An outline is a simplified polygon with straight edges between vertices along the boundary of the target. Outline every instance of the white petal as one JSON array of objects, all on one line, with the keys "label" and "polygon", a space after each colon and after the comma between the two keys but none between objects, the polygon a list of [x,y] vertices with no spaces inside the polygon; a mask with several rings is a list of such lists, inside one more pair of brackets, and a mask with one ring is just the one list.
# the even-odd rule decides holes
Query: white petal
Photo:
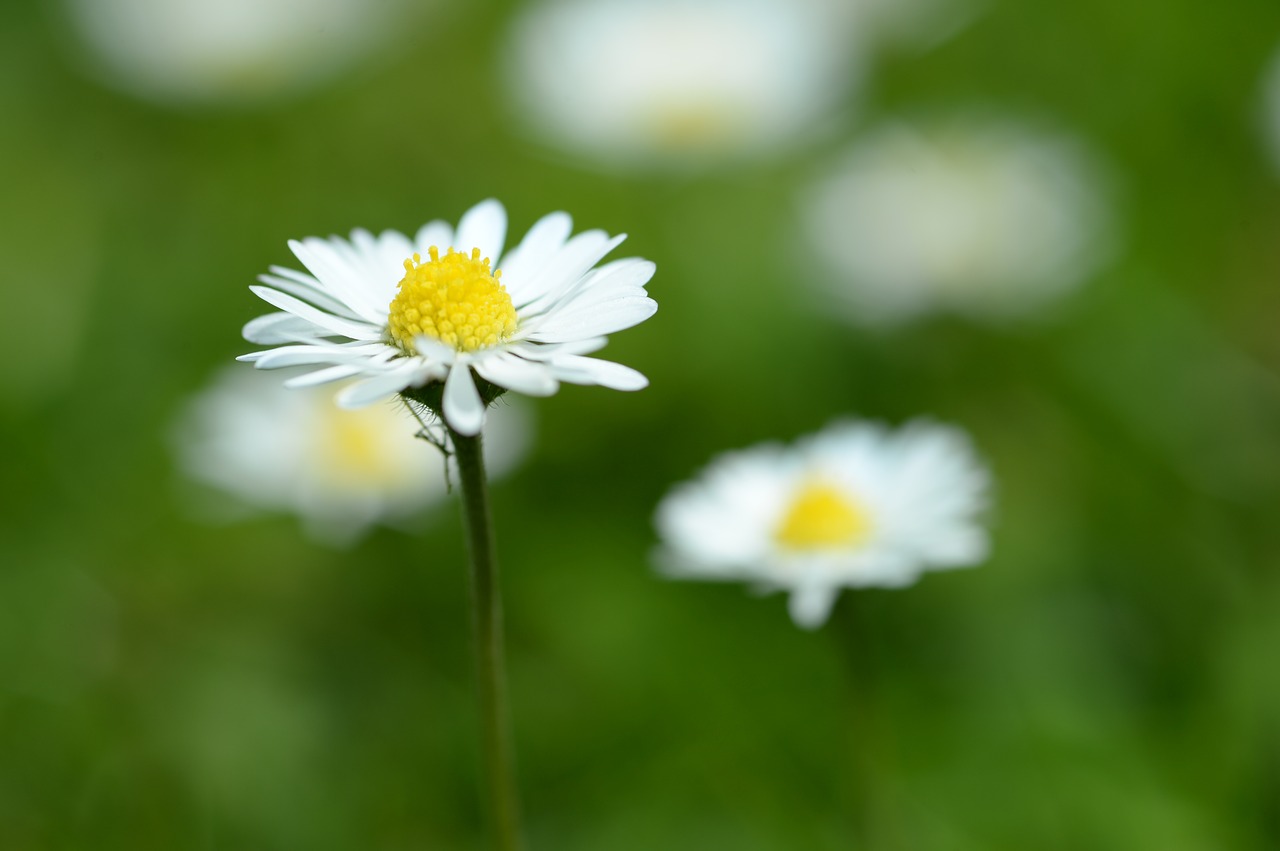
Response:
[{"label": "white petal", "polygon": [[446,381],[442,400],[444,417],[450,427],[461,434],[471,436],[478,434],[483,426],[485,406],[477,390],[469,368],[466,364],[454,364]]},{"label": "white petal", "polygon": [[601,303],[625,296],[647,297],[644,286],[656,272],[656,266],[652,262],[638,258],[625,258],[607,264],[591,271],[572,286],[554,295],[527,307],[526,311],[550,313],[563,309],[575,309]]},{"label": "white petal", "polygon": [[[330,242],[310,236],[302,241],[295,240],[289,241],[289,247],[301,263],[315,276],[326,292],[366,318],[382,303],[388,275],[395,275],[394,269],[388,269],[379,258],[361,255],[351,256],[352,249],[344,244],[348,252],[339,251]],[[390,296],[384,302],[390,303]]]},{"label": "white petal", "polygon": [[540,269],[535,270],[535,275],[527,284],[521,283],[518,295],[512,292],[512,300],[518,310],[536,309],[538,299],[554,300],[559,293],[571,287],[599,261],[625,239],[625,234],[610,238],[604,231],[594,230],[576,235]]},{"label": "white petal", "polygon": [[414,241],[417,252],[424,257],[428,256],[429,248],[434,247],[443,252],[454,245],[453,230],[449,224],[440,220],[435,220],[423,225],[417,233]]},{"label": "white petal", "polygon": [[270,304],[295,315],[335,334],[346,336],[352,339],[363,340],[379,339],[382,330],[370,324],[340,318],[324,312],[290,295],[262,286],[250,286],[251,291]]},{"label": "white petal", "polygon": [[283,386],[289,389],[296,389],[315,386],[340,380],[360,374],[363,370],[359,366],[345,365],[339,365],[318,370],[288,379],[283,382]]},{"label": "white petal", "polygon": [[567,382],[581,384],[592,384],[623,391],[633,391],[642,389],[648,386],[648,380],[644,375],[629,367],[606,360],[569,355],[563,355],[552,360],[548,364],[555,377]]},{"label": "white petal", "polygon": [[339,407],[351,409],[360,408],[395,394],[411,385],[415,377],[413,369],[400,369],[369,378],[346,387],[337,395],[336,400]]},{"label": "white petal", "polygon": [[549,396],[555,393],[559,385],[550,368],[544,364],[531,362],[505,352],[500,352],[476,360],[473,365],[476,370],[483,378],[501,387],[531,396]]},{"label": "white petal", "polygon": [[255,362],[258,369],[276,369],[286,367],[317,364],[338,364],[361,365],[377,367],[395,354],[396,350],[380,343],[349,346],[322,344],[284,346],[243,356],[242,360]]},{"label": "white petal", "polygon": [[590,337],[586,339],[553,343],[537,343],[518,341],[508,344],[507,350],[525,359],[539,361],[548,361],[565,354],[580,355],[589,354],[603,348],[607,343],[607,337]]},{"label": "white petal", "polygon": [[435,338],[424,335],[419,335],[414,338],[414,346],[419,356],[427,360],[447,365],[455,362],[458,354],[457,350]]},{"label": "white petal", "polygon": [[258,275],[259,281],[273,288],[293,295],[332,314],[351,319],[362,319],[357,313],[321,288],[319,284],[307,276],[300,276],[307,280],[300,281],[296,276],[279,276],[268,274]]},{"label": "white petal", "polygon": [[518,246],[511,251],[506,262],[502,266],[504,283],[515,302],[520,302],[529,285],[538,273],[564,245],[572,231],[572,221],[567,213],[557,212],[543,217],[530,230]]},{"label": "white petal", "polygon": [[604,335],[631,327],[651,317],[657,310],[657,303],[647,297],[623,297],[603,304],[589,306],[580,310],[570,309],[549,314],[526,336],[529,340],[545,342],[560,342]]},{"label": "white petal", "polygon": [[791,591],[788,603],[789,613],[798,627],[810,630],[818,628],[826,621],[838,593],[837,589],[827,584],[812,583],[796,587]]},{"label": "white petal", "polygon": [[473,207],[465,213],[459,223],[454,248],[463,253],[470,252],[472,248],[480,248],[481,256],[490,258],[493,266],[497,267],[505,238],[507,225],[507,217],[504,207],[496,199],[488,199]]},{"label": "white petal", "polygon": [[242,330],[243,338],[249,342],[262,345],[274,345],[284,343],[293,343],[309,339],[313,339],[327,335],[327,331],[316,327],[313,323],[286,312],[278,312],[257,317],[247,323]]}]

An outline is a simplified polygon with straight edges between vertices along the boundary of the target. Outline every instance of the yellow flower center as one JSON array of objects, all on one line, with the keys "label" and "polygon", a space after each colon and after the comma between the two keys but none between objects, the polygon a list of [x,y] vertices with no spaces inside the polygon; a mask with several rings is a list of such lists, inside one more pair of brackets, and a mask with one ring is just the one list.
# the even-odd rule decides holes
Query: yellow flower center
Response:
[{"label": "yellow flower center", "polygon": [[430,259],[425,263],[417,252],[403,263],[406,273],[389,308],[388,333],[397,346],[410,355],[415,353],[414,338],[423,335],[437,339],[462,351],[468,352],[495,345],[516,331],[517,315],[510,297],[500,282],[501,270],[491,270],[489,258],[481,259],[479,248],[473,248],[469,256],[450,248],[442,258],[436,246],[429,248]]},{"label": "yellow flower center", "polygon": [[800,550],[810,550],[854,545],[865,539],[870,530],[870,518],[864,509],[839,488],[814,480],[798,489],[789,508],[775,531],[775,539],[783,547]]},{"label": "yellow flower center", "polygon": [[713,149],[724,145],[732,140],[739,125],[735,115],[729,108],[712,104],[668,104],[657,110],[650,117],[648,128],[653,141],[661,147],[677,151]]},{"label": "yellow flower center", "polygon": [[392,429],[403,428],[403,423],[389,413],[392,408],[377,406],[356,410],[339,409],[326,397],[317,431],[320,471],[335,483],[390,483],[404,478],[407,470],[397,444],[389,444],[386,436],[397,433]]}]

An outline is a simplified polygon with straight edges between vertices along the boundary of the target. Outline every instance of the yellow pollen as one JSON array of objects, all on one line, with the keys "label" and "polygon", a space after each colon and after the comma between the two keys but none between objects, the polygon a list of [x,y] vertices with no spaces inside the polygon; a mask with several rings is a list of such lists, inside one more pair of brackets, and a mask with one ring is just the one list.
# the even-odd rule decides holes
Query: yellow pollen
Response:
[{"label": "yellow pollen", "polygon": [[395,344],[408,354],[415,354],[414,338],[421,335],[437,339],[459,350],[468,352],[498,344],[514,332],[517,325],[517,315],[510,297],[500,282],[501,270],[491,270],[489,258],[481,259],[480,249],[473,248],[469,256],[450,248],[442,258],[437,247],[431,246],[427,263],[417,253],[403,262],[406,273],[389,308],[388,332]]},{"label": "yellow pollen", "polygon": [[870,519],[864,509],[840,489],[819,481],[811,481],[798,489],[788,510],[775,531],[775,539],[783,547],[800,550],[810,550],[851,546],[864,540],[870,531]]}]

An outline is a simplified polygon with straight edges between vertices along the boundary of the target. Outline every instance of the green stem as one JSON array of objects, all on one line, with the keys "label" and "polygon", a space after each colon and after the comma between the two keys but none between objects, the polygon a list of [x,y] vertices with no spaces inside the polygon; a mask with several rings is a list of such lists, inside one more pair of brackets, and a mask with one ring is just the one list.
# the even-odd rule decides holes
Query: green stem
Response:
[{"label": "green stem", "polygon": [[498,851],[518,851],[523,848],[510,721],[507,707],[501,602],[493,532],[489,507],[481,435],[465,436],[450,430],[459,474],[472,570],[473,623],[475,635],[478,692],[483,740],[486,804],[491,822],[494,847]]}]

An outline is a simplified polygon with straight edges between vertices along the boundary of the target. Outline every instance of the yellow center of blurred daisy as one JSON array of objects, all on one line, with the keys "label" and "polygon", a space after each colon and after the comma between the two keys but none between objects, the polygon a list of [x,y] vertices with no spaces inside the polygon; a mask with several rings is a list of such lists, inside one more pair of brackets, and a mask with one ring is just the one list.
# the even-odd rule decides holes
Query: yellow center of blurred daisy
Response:
[{"label": "yellow center of blurred daisy", "polygon": [[864,509],[838,488],[821,482],[810,482],[799,488],[775,533],[775,539],[781,545],[792,549],[807,550],[846,546],[858,543],[866,537],[870,529],[870,520]]},{"label": "yellow center of blurred daisy", "polygon": [[353,410],[336,408],[326,397],[321,420],[318,424],[318,449],[320,453],[320,471],[336,483],[356,483],[391,482],[405,477],[407,468],[399,452],[389,448],[386,436],[392,429],[403,427],[403,422],[388,414],[389,408],[375,407]]},{"label": "yellow center of blurred daisy", "polygon": [[495,345],[516,331],[517,315],[510,297],[500,282],[501,270],[491,270],[489,258],[481,259],[480,249],[474,247],[469,256],[450,248],[442,258],[437,247],[431,246],[427,263],[416,253],[404,262],[406,273],[390,306],[388,329],[391,339],[406,353],[415,354],[414,338],[421,335],[437,339],[461,351],[469,352]]}]

